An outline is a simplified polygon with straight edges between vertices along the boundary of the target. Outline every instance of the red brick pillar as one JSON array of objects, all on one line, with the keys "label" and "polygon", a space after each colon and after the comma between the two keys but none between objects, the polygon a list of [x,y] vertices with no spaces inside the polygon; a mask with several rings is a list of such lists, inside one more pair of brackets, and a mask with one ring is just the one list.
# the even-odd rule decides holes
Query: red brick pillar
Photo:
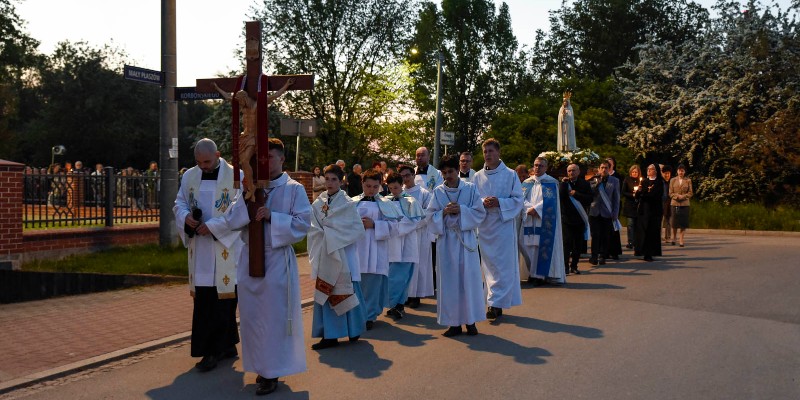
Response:
[{"label": "red brick pillar", "polygon": [[85,195],[84,175],[80,172],[72,172],[67,175],[67,207],[71,209],[76,217],[82,217],[82,207],[84,203]]},{"label": "red brick pillar", "polygon": [[289,176],[303,185],[306,191],[309,201],[312,202],[314,201],[313,194],[313,175],[311,172],[301,171],[296,172],[289,172]]},{"label": "red brick pillar", "polygon": [[23,169],[25,165],[0,159],[0,269],[19,269],[21,265],[23,233],[22,228],[23,198]]}]

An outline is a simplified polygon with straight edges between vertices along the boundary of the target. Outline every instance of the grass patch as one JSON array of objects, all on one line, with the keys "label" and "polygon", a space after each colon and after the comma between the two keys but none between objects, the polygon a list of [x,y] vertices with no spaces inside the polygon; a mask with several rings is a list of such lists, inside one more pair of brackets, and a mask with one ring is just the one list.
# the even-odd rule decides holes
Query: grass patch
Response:
[{"label": "grass patch", "polygon": [[113,248],[88,254],[73,255],[61,260],[36,260],[22,265],[22,270],[29,271],[84,272],[115,274],[147,274],[185,276],[188,274],[186,249],[181,246],[163,248],[155,244],[137,246]]},{"label": "grass patch", "polygon": [[787,207],[768,208],[757,204],[738,204],[726,205],[714,202],[691,202],[690,228],[745,230],[774,231],[800,231],[800,210]]},{"label": "grass patch", "polygon": [[[188,275],[187,258],[187,250],[182,246],[169,247],[163,248],[155,244],[148,245],[113,248],[88,254],[73,255],[61,260],[36,260],[22,265],[22,271],[85,272],[115,274],[145,274],[183,276]],[[292,246],[298,254],[306,251],[306,238]]]}]

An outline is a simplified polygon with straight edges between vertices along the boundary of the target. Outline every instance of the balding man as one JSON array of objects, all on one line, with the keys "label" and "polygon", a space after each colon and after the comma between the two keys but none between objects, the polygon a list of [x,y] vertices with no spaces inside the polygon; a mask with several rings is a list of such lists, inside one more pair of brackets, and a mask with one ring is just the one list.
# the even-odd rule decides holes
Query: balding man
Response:
[{"label": "balding man", "polygon": [[425,147],[421,147],[416,150],[415,157],[417,167],[415,173],[415,183],[432,192],[434,188],[443,182],[442,176],[439,170],[429,164],[430,155],[429,150]]},{"label": "balding man", "polygon": [[239,231],[215,228],[225,223],[223,215],[239,192],[233,185],[233,169],[220,155],[215,143],[209,139],[201,139],[195,146],[194,152],[197,165],[184,173],[173,209],[180,238],[188,249],[189,263],[189,284],[194,303],[191,342],[191,356],[203,358],[195,365],[199,371],[204,372],[214,369],[220,359],[237,356],[236,345],[239,341],[236,317],[237,300],[236,295],[236,262],[233,249],[243,244]]}]

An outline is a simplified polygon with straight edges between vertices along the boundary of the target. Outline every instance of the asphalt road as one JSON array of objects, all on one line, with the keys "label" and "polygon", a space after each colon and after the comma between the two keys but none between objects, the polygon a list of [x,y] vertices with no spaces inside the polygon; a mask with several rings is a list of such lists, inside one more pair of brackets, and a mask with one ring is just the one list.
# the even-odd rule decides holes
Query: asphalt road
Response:
[{"label": "asphalt road", "polygon": [[[651,264],[624,256],[622,261],[569,278],[567,286],[534,288],[523,283],[524,305],[507,310],[497,323],[478,323],[478,337],[443,338],[444,327],[437,326],[435,305],[431,299],[396,323],[383,317],[361,342],[319,352],[307,350],[308,373],[282,378],[278,391],[264,398],[281,399],[607,399],[800,399],[800,237],[732,236],[691,233],[684,248],[665,246],[664,255]],[[213,371],[202,375],[194,370],[188,346],[184,343],[6,394],[0,398],[49,399],[201,399],[254,398],[255,375],[241,371],[241,361],[229,361]],[[308,336],[312,314],[305,312],[306,345],[316,342]],[[580,268],[587,271],[589,264],[583,261]]]}]

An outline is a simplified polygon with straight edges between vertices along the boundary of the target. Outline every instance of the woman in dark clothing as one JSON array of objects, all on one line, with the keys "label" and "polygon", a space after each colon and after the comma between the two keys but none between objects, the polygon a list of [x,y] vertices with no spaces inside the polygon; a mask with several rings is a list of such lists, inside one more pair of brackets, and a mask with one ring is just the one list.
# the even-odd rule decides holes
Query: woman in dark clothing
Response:
[{"label": "woman in dark clothing", "polygon": [[634,192],[641,184],[643,179],[639,165],[633,165],[629,170],[629,174],[624,180],[621,187],[622,197],[624,201],[621,213],[627,218],[627,248],[631,250],[636,242],[635,239],[636,222],[638,217],[637,209],[638,201],[634,196]]},{"label": "woman in dark clothing", "polygon": [[[605,257],[615,260],[619,260],[619,257],[622,253],[621,236],[621,231],[616,231],[612,230],[611,236],[609,240],[609,248],[608,246],[609,253]],[[616,169],[617,164],[615,158],[609,157],[605,160],[608,161],[610,166],[609,176],[612,176],[618,179],[619,183],[619,188],[621,188],[625,178]],[[620,191],[620,202],[622,198]],[[620,211],[621,213],[621,206]]]},{"label": "woman in dark clothing", "polygon": [[662,198],[664,189],[663,180],[659,168],[657,164],[652,164],[647,167],[647,175],[638,189],[634,194],[635,198],[639,200],[635,248],[636,252],[644,256],[644,261],[653,261],[653,256],[661,256],[661,242],[660,235],[663,212]]}]

